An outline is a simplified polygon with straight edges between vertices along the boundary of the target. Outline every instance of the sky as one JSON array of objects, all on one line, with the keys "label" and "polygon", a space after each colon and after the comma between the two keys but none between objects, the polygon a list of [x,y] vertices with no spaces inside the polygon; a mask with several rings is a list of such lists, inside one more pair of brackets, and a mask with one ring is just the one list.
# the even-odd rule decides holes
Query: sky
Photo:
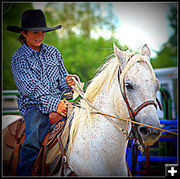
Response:
[{"label": "sky", "polygon": [[172,29],[169,25],[169,22],[167,17],[169,10],[169,4],[167,3],[148,3],[144,2],[136,3],[124,3],[120,2],[122,3],[113,3],[114,5],[114,9],[118,17],[119,17],[120,23],[116,32],[116,36],[122,44],[127,44],[130,48],[134,49],[139,48],[145,44],[143,43],[147,43],[153,53],[151,55],[155,55],[153,50],[158,51],[164,42],[166,42],[172,33]]},{"label": "sky", "polygon": [[[170,3],[164,2],[112,2],[113,7],[113,11],[116,16],[118,20],[117,27],[115,34],[115,36],[119,41],[121,45],[126,45],[130,48],[135,51],[139,51],[139,50],[146,42],[151,50],[151,56],[154,57],[156,56],[156,51],[159,51],[163,43],[165,43],[173,32],[172,28],[169,26],[169,22],[167,16],[169,11]],[[98,35],[103,35],[104,37],[108,37],[109,31],[99,31],[99,33],[93,34],[94,37],[98,37]],[[43,9],[43,8],[46,3],[42,3],[38,2],[39,3],[34,3],[34,7]],[[102,8],[104,8],[106,4],[102,1]]]}]

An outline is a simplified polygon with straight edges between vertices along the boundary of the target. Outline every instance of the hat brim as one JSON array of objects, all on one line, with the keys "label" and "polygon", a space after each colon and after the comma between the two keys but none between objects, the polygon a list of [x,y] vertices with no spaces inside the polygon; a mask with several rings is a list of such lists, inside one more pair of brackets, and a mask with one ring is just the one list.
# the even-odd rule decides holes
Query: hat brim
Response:
[{"label": "hat brim", "polygon": [[9,26],[6,28],[8,31],[17,32],[15,33],[20,33],[22,31],[27,30],[42,31],[43,31],[47,32],[57,30],[63,27],[61,26],[63,25],[58,25],[60,26],[57,26],[53,28],[41,27],[39,27],[35,28],[37,27],[31,28],[23,28],[16,26]]}]

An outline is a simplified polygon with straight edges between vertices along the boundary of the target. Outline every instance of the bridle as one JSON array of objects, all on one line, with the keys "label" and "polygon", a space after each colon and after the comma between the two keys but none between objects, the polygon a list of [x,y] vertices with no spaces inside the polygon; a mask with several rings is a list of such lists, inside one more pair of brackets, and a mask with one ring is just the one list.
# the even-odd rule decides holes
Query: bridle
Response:
[{"label": "bridle", "polygon": [[[142,61],[146,62],[150,69],[152,73],[154,79],[156,78],[150,62],[146,60],[141,58],[137,58],[130,62],[129,64],[130,59],[135,55],[132,55],[128,60],[123,70],[122,72],[119,64],[118,69],[118,81],[120,89],[120,91],[126,104],[130,118],[129,116],[128,119],[117,117],[119,116],[113,116],[106,113],[96,108],[97,107],[93,104],[86,98],[84,93],[83,90],[79,84],[80,84],[80,80],[78,76],[74,75],[74,77],[71,77],[74,81],[77,86],[78,87],[72,86],[72,87],[82,98],[82,99],[86,101],[87,103],[94,111],[90,112],[93,114],[98,114],[102,115],[106,118],[116,127],[124,134],[126,135],[126,139],[132,139],[137,141],[138,147],[142,152],[143,150],[142,146],[144,146],[140,134],[138,133],[136,125],[141,125],[147,127],[154,128],[154,129],[170,133],[177,135],[177,133],[173,132],[163,129],[155,127],[141,123],[137,122],[135,118],[136,116],[143,108],[148,106],[149,105],[154,105],[157,110],[157,106],[157,103],[161,111],[162,109],[162,107],[157,97],[156,100],[156,105],[155,101],[149,100],[150,101],[146,101],[140,105],[134,110],[131,108],[129,103],[127,97],[125,89],[125,84],[124,77],[127,70],[133,65],[138,62]],[[117,118],[115,119],[126,121],[126,130],[122,128],[114,122],[111,118]],[[132,126],[130,131],[128,134],[128,126],[129,122],[130,122]],[[81,107],[81,106],[73,104],[76,106]],[[126,70],[124,70],[125,68],[126,67]],[[128,68],[127,68],[126,66],[128,66]],[[132,133],[132,138],[131,136]],[[123,85],[123,89],[122,87]]]},{"label": "bridle", "polygon": [[[135,120],[135,117],[140,111],[141,110],[145,107],[149,105],[154,105],[157,110],[157,104],[153,101],[152,100],[146,101],[140,105],[134,110],[131,109],[133,108],[131,108],[129,103],[127,97],[125,89],[125,85],[123,85],[123,92],[121,86],[120,79],[119,75],[118,75],[118,82],[120,86],[120,90],[124,100],[127,106],[127,107],[131,120]],[[159,106],[160,110],[162,110],[162,108],[158,99],[157,97],[156,100]],[[119,74],[120,74],[119,71],[118,69],[118,74]]]},{"label": "bridle", "polygon": [[[157,110],[157,104],[153,101],[152,100],[146,101],[140,105],[134,110],[132,110],[128,101],[126,93],[125,86],[124,77],[123,80],[123,91],[121,85],[121,81],[120,76],[122,76],[120,65],[119,64],[118,73],[118,81],[120,89],[120,91],[127,106],[128,112],[130,117],[132,121],[136,121],[135,118],[138,113],[145,107],[149,105],[154,105]],[[104,115],[108,120],[114,124],[114,126],[121,130],[123,132],[124,128],[123,130],[118,127],[114,121],[110,118],[108,117],[118,118],[116,119],[121,119],[121,118],[113,116],[103,113],[94,106],[84,95],[84,94],[83,90],[79,84],[80,84],[80,80],[78,76],[74,75],[73,76],[75,77],[71,77],[74,81],[78,87],[80,89],[78,89],[74,86],[72,86],[72,89],[76,90],[82,98],[83,99],[87,102],[92,109],[96,110],[96,112],[91,112],[95,114],[97,113],[98,114]],[[137,146],[140,151],[143,152],[144,150],[142,146],[144,146],[144,145],[141,138],[139,133],[137,132],[137,128],[134,122],[133,124],[132,122],[125,119],[126,121],[131,122],[132,125],[130,133],[128,135],[127,139],[129,138],[131,133],[132,133],[133,137],[137,142]],[[157,97],[156,100],[159,106],[160,110],[162,110],[162,108],[158,99]],[[73,171],[72,167],[71,167],[66,164],[70,169],[71,172],[74,172]],[[127,64],[134,55],[132,55],[128,60],[126,64]],[[134,64],[139,61],[137,60],[132,64]],[[148,66],[151,68],[152,68],[150,65]],[[166,132],[168,132],[167,129]],[[65,154],[64,155],[66,158]],[[148,62],[147,63],[148,65]],[[137,159],[137,156],[136,157]]]},{"label": "bridle", "polygon": [[[143,108],[148,106],[150,105],[154,105],[157,110],[157,105],[154,101],[150,100],[146,101],[140,105],[134,110],[131,108],[129,102],[127,98],[125,87],[125,82],[124,78],[120,79],[121,74],[122,76],[122,72],[119,64],[118,73],[118,82],[120,89],[120,91],[126,104],[128,110],[129,116],[132,121],[136,121],[135,116],[136,118],[136,116]],[[132,122],[132,127],[130,132],[128,136],[132,133],[134,139],[139,139],[139,141],[141,144],[142,146],[142,140],[139,134],[138,133],[136,125],[133,123]],[[136,63],[143,60],[144,61],[149,65],[147,62],[147,60],[141,59],[139,60],[137,60],[130,65],[129,68]],[[162,108],[160,103],[157,97],[156,96],[156,100],[159,106],[160,110],[162,110]],[[129,59],[127,61],[126,66],[130,61],[130,60],[134,55],[135,54],[131,55]],[[122,81],[122,83],[121,84],[121,79]],[[120,85],[123,84],[123,88],[122,85]]]}]

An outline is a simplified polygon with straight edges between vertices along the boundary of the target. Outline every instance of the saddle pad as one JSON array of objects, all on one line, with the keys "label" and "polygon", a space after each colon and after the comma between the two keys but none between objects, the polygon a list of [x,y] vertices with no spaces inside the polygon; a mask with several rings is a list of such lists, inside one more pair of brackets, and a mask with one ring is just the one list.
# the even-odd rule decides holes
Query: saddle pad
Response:
[{"label": "saddle pad", "polygon": [[5,130],[4,128],[3,134],[4,132],[3,137],[3,143],[13,148],[14,148],[15,145],[17,141],[16,140],[15,136],[13,135],[12,134],[7,127]]},{"label": "saddle pad", "polygon": [[25,125],[24,120],[25,119],[21,118],[17,120],[7,126],[8,127],[4,129],[3,134],[4,132],[3,136],[4,134],[3,138],[3,142],[7,145],[14,148],[14,147],[17,142],[17,141],[21,136],[21,134],[22,136],[25,129]]},{"label": "saddle pad", "polygon": [[16,140],[14,136],[9,132],[8,128],[5,128],[3,131],[3,162],[9,163],[8,162],[10,161],[12,153],[13,153],[14,147],[16,143]]}]

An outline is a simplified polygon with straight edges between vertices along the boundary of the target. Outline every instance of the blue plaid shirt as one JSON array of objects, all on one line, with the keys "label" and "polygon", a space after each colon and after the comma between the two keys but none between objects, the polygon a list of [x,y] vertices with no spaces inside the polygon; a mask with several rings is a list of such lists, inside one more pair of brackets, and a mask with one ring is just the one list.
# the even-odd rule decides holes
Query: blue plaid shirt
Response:
[{"label": "blue plaid shirt", "polygon": [[20,113],[24,116],[28,109],[35,105],[43,112],[41,113],[47,114],[53,111],[56,111],[59,103],[62,97],[63,93],[71,91],[66,82],[65,78],[68,73],[64,66],[61,54],[56,48],[45,44],[41,44],[41,48],[40,52],[34,50],[25,44],[23,44],[12,56],[11,66],[14,79],[16,85],[20,94],[20,98],[18,100],[18,105]]}]

